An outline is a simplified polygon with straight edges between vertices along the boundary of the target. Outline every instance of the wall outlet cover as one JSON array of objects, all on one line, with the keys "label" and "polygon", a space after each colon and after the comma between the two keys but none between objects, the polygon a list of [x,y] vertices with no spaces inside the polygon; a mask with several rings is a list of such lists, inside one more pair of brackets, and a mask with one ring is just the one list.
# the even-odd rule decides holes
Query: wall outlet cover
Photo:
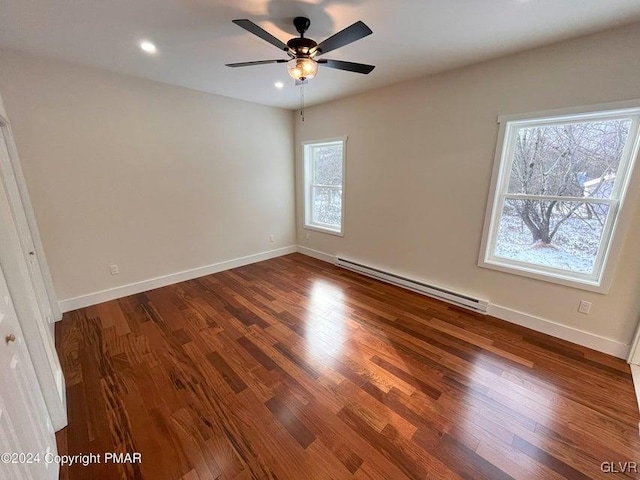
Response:
[{"label": "wall outlet cover", "polygon": [[585,301],[584,300],[579,303],[578,311],[583,314],[589,314],[592,305],[591,302]]}]

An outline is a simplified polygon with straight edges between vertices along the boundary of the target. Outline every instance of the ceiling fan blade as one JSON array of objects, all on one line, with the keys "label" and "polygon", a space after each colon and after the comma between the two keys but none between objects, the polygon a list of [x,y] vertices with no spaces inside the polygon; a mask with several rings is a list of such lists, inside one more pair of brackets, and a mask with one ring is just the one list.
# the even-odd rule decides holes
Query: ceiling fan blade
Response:
[{"label": "ceiling fan blade", "polygon": [[326,66],[332,68],[354,72],[364,74],[369,74],[376,67],[372,65],[336,60],[320,59],[319,58],[318,63]]},{"label": "ceiling fan blade", "polygon": [[318,51],[318,55],[321,55],[354,42],[373,33],[371,29],[366,24],[361,21],[359,21],[335,34],[322,42],[314,49]]},{"label": "ceiling fan blade", "polygon": [[243,62],[228,64],[226,64],[226,66],[231,67],[243,67],[247,66],[260,65],[278,63],[285,63],[288,61],[283,59],[279,59],[277,60],[267,60],[259,61]]},{"label": "ceiling fan blade", "polygon": [[253,22],[247,19],[235,19],[233,23],[266,41],[281,50],[288,51],[288,46],[283,42],[278,39],[269,33]]}]

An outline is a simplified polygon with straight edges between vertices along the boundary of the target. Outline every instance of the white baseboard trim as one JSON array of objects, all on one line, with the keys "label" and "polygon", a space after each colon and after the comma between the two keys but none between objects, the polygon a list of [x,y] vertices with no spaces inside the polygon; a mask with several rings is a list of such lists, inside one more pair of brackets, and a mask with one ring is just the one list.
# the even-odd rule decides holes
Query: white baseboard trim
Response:
[{"label": "white baseboard trim", "polygon": [[[627,360],[631,346],[623,343],[585,331],[564,325],[549,320],[494,304],[489,304],[487,313],[497,318],[558,338],[604,353]],[[297,252],[335,265],[337,257],[299,245]],[[640,377],[637,382],[640,384]]]},{"label": "white baseboard trim", "polygon": [[629,354],[630,346],[620,342],[585,331],[557,323],[552,321],[511,309],[497,305],[489,304],[488,314],[503,320],[558,338],[604,353],[626,360]]},{"label": "white baseboard trim", "polygon": [[290,246],[229,260],[210,265],[158,277],[80,296],[59,301],[61,312],[67,312],[108,301],[140,293],[165,286],[227,270],[297,252],[297,245]]},{"label": "white baseboard trim", "polygon": [[305,247],[298,245],[297,248],[297,252],[332,264],[336,264],[336,257],[320,251],[315,250]]},{"label": "white baseboard trim", "polygon": [[[59,302],[61,311],[66,312],[139,293],[188,280],[297,252],[332,264],[336,263],[336,257],[326,253],[298,245],[272,250],[167,275],[63,300]],[[583,346],[624,359],[628,357],[630,350],[630,346],[614,340],[538,317],[494,304],[489,304],[488,314],[503,320]]]}]

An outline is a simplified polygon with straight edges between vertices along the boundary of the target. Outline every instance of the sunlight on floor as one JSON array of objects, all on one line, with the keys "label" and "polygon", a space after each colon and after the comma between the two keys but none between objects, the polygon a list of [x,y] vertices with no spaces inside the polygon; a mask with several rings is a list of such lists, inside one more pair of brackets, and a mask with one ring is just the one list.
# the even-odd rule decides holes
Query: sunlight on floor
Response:
[{"label": "sunlight on floor", "polygon": [[310,294],[309,311],[305,327],[305,338],[307,342],[309,354],[319,361],[326,361],[328,356],[336,351],[345,339],[346,332],[345,323],[345,307],[344,302],[345,296],[342,288],[323,280],[315,280]]}]

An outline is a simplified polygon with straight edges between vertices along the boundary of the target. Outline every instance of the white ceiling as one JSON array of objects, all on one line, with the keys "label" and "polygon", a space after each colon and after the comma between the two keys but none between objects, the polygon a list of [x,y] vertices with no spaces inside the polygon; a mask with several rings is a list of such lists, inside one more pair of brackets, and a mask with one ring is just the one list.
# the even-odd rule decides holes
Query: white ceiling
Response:
[{"label": "white ceiling", "polygon": [[[181,86],[278,107],[297,108],[300,93],[286,73],[286,65],[278,64],[231,69],[225,63],[287,57],[281,51],[231,23],[233,19],[248,18],[285,42],[297,34],[291,23],[293,16],[307,15],[312,21],[307,36],[319,41],[361,19],[374,31],[373,35],[328,54],[327,58],[373,64],[378,67],[368,76],[325,68],[305,88],[305,99],[308,106],[426,74],[432,73],[619,25],[640,21],[640,0],[323,0],[307,1],[285,0],[248,0],[235,2],[220,0],[0,0],[0,46],[50,56]],[[137,46],[143,38],[153,41],[160,51],[154,56],[145,55]],[[284,90],[276,90],[275,81],[285,82]]]}]

